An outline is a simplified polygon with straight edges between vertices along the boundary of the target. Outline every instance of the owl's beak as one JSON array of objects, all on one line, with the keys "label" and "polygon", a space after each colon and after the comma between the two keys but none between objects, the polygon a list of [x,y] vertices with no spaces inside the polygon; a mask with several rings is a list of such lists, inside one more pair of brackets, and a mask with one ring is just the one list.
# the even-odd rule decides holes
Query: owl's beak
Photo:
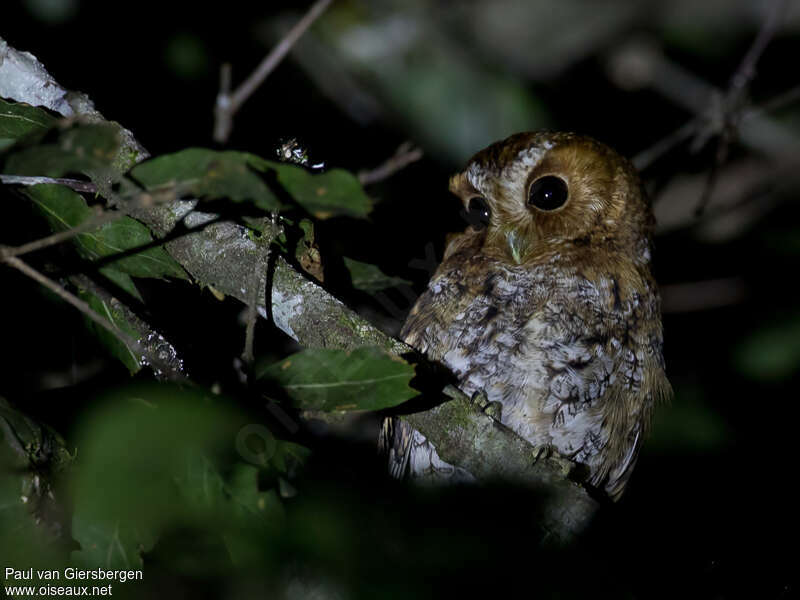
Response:
[{"label": "owl's beak", "polygon": [[521,264],[528,246],[527,242],[523,237],[519,235],[517,231],[512,229],[506,232],[505,237],[512,257],[516,264]]}]

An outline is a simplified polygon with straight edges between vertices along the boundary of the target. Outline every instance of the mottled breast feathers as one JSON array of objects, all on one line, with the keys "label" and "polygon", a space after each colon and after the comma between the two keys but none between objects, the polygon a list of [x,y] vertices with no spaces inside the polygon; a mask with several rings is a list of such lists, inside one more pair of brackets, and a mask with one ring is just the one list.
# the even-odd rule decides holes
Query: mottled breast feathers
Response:
[{"label": "mottled breast feathers", "polygon": [[[479,207],[484,217],[449,239],[443,261],[409,315],[400,336],[409,344],[450,368],[465,393],[484,391],[489,401],[502,403],[502,422],[537,446],[548,446],[589,468],[591,483],[617,499],[628,480],[657,401],[670,393],[663,366],[659,294],[650,271],[653,217],[634,169],[613,150],[591,139],[571,134],[541,132],[518,134],[480,151],[450,183],[450,190],[460,198],[468,212]],[[407,445],[407,452],[424,453],[425,457],[402,455],[412,475],[419,475],[438,460],[433,448],[423,449],[421,434],[414,433],[416,444]]]}]

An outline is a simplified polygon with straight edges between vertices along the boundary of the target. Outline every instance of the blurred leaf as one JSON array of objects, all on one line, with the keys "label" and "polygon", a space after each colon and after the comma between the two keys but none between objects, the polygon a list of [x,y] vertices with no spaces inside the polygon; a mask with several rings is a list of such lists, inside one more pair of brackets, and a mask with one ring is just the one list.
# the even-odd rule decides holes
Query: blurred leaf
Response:
[{"label": "blurred leaf", "polygon": [[[231,558],[244,562],[260,557],[273,528],[282,526],[283,507],[275,489],[259,489],[261,469],[238,461],[233,453],[238,435],[248,419],[233,409],[230,402],[192,387],[161,384],[139,384],[108,392],[96,411],[83,421],[77,436],[81,464],[73,480],[75,507],[72,532],[82,549],[73,556],[83,564],[123,569],[128,564],[141,564],[143,552],[151,550],[174,566],[195,572],[199,569],[229,565]],[[200,557],[196,546],[179,548],[159,545],[164,535],[174,542],[182,534],[203,544],[207,551]],[[285,455],[291,449],[281,449],[276,455]],[[276,441],[275,448],[280,448],[285,442]],[[269,460],[269,468],[279,468]]]},{"label": "blurred leaf", "polygon": [[[258,490],[258,467],[240,463],[234,464],[228,482],[223,478],[217,465],[207,456],[195,452],[188,455],[184,468],[175,478],[181,493],[199,510],[229,516],[262,519],[272,519],[283,516],[283,506],[277,508],[265,499],[269,494]],[[248,519],[248,523],[251,527],[255,522]]]},{"label": "blurred leaf", "polygon": [[257,377],[281,385],[295,406],[303,409],[331,411],[377,410],[397,405],[418,394],[408,385],[415,373],[414,367],[399,358],[391,356],[376,348],[365,347],[349,351],[330,349],[307,349],[292,355],[278,363],[256,370]]},{"label": "blurred leaf", "polygon": [[701,388],[687,384],[675,384],[675,396],[670,403],[658,407],[651,433],[646,443],[648,450],[668,454],[679,452],[704,452],[718,450],[730,441],[731,434],[728,427],[717,412],[707,403]]},{"label": "blurred leaf", "polygon": [[69,174],[80,173],[92,177],[108,178],[112,166],[120,151],[121,138],[118,126],[108,123],[97,123],[93,124],[81,124],[61,132],[55,142],[28,147],[12,154],[7,160],[4,168],[4,172],[19,175],[34,175],[54,177],[61,177]]},{"label": "blurred leaf", "polygon": [[738,369],[749,378],[760,380],[778,380],[785,379],[793,375],[800,367],[800,316],[795,316],[786,321],[776,325],[765,327],[751,334],[735,349],[734,360]]},{"label": "blurred leaf", "polygon": [[[87,318],[85,322],[111,354],[119,360],[127,367],[131,374],[138,372],[143,367],[136,353],[125,344],[116,336],[103,327]],[[94,311],[111,322],[134,339],[138,339],[139,335],[135,328],[126,320],[124,315],[102,299],[87,290],[80,290],[79,295]]]},{"label": "blurred leaf", "polygon": [[[79,234],[73,240],[81,256],[89,261],[121,254],[152,243],[153,239],[148,227],[126,215],[116,220],[105,224],[97,230]],[[53,231],[65,231],[82,223],[93,216],[94,212],[81,195],[64,186],[48,184],[29,187],[24,191],[44,215]],[[118,271],[137,277],[170,277],[189,279],[184,270],[161,246],[154,246],[113,261],[109,264]]]},{"label": "blurred leaf", "polygon": [[402,278],[389,276],[382,272],[377,266],[359,261],[346,257],[343,258],[346,267],[350,273],[352,284],[354,288],[370,293],[372,293],[403,284],[410,285],[411,282]]},{"label": "blurred leaf", "polygon": [[278,472],[285,476],[292,478],[309,457],[310,453],[309,449],[298,444],[283,441],[277,445],[271,459],[271,463]]},{"label": "blurred leaf", "polygon": [[11,452],[7,456],[6,464],[14,466],[19,469],[40,469],[59,470],[73,460],[66,449],[63,439],[52,429],[30,418],[10,405],[6,400],[0,397],[0,447],[5,452]]},{"label": "blurred leaf", "polygon": [[209,58],[208,53],[202,39],[194,34],[184,32],[173,35],[168,41],[164,53],[164,62],[174,75],[187,80],[200,79],[208,74]]},{"label": "blurred leaf", "polygon": [[54,431],[30,418],[10,405],[6,400],[0,397],[0,555],[13,557],[21,565],[25,562],[54,568],[56,561],[54,544],[60,532],[41,519],[42,514],[54,515],[59,509],[52,491],[50,476],[62,470],[71,463],[72,458],[66,449],[63,439]]},{"label": "blurred leaf", "polygon": [[80,7],[80,0],[25,0],[22,3],[30,14],[45,26],[60,25],[72,19],[78,15]]},{"label": "blurred leaf", "polygon": [[173,385],[131,385],[107,393],[96,411],[83,420],[77,436],[80,466],[72,481],[75,506],[73,521],[73,536],[82,548],[72,556],[83,564],[118,568],[141,563],[141,552],[150,548],[165,527],[192,520],[197,514],[180,501],[175,484],[176,475],[184,471],[187,458],[194,453],[216,455],[228,446],[235,432],[235,414],[229,409],[216,403],[202,391]]},{"label": "blurred leaf", "polygon": [[23,104],[13,103],[0,99],[0,151],[4,150],[29,135],[42,134],[49,130],[58,120],[42,109]]},{"label": "blurred leaf", "polygon": [[[550,121],[545,104],[519,79],[508,75],[508,69],[497,68],[466,53],[452,37],[449,28],[439,29],[436,22],[424,17],[416,10],[399,10],[394,13],[373,13],[355,10],[346,3],[338,3],[309,36],[305,36],[293,50],[293,55],[314,80],[347,111],[353,110],[354,96],[378,99],[381,107],[397,121],[404,133],[440,156],[461,163],[478,149],[516,132],[533,130],[547,126]],[[495,51],[502,42],[494,39],[489,46]],[[534,56],[546,45],[542,39]],[[517,7],[539,3],[516,2]],[[374,101],[363,103],[369,112]],[[340,78],[331,77],[331,72],[343,74]],[[447,15],[455,14],[459,11],[454,7]],[[520,28],[530,30],[532,24]]]},{"label": "blurred leaf", "polygon": [[81,550],[72,552],[72,558],[77,564],[89,568],[119,569],[121,570],[142,569],[143,563],[142,554],[152,549],[156,539],[152,531],[145,528],[131,527],[119,521],[106,521],[92,518],[87,514],[77,511],[72,523],[72,535],[81,544]]},{"label": "blurred leaf", "polygon": [[182,193],[187,193],[203,199],[212,200],[226,198],[236,202],[250,201],[265,212],[277,210],[281,207],[281,203],[259,174],[251,168],[252,155],[233,151],[217,151],[200,148],[190,148],[178,152],[157,157],[141,163],[132,169],[131,176],[151,191],[174,186]]}]

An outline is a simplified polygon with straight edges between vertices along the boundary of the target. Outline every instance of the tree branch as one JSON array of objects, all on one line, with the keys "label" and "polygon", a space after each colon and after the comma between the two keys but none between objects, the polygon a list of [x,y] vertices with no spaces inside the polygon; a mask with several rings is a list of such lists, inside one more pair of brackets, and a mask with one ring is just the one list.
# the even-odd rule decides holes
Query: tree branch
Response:
[{"label": "tree branch", "polygon": [[[276,257],[268,294],[252,275],[254,260],[261,252],[260,243],[270,243],[278,233],[278,227],[269,223],[265,229],[263,242],[255,243],[240,224],[215,220],[215,216],[194,211],[194,202],[174,202],[167,206],[145,206],[138,209],[135,216],[159,235],[166,235],[181,219],[190,232],[164,244],[167,250],[200,284],[210,286],[247,304],[257,297],[257,310],[263,318],[271,317],[274,324],[305,347],[351,349],[367,345],[377,346],[398,356],[414,352],[409,346],[386,335],[295,269],[282,257]],[[515,482],[546,490],[553,497],[543,518],[545,527],[562,539],[569,539],[586,526],[597,506],[585,489],[569,481],[567,473],[555,470],[553,461],[536,460],[536,451],[528,442],[490,418],[460,395],[461,399],[451,400],[434,409],[408,417],[444,457],[453,457],[473,470],[478,479],[493,480],[507,475]],[[449,420],[457,413],[468,416],[456,425]]]},{"label": "tree branch", "polygon": [[317,0],[306,13],[261,62],[253,72],[233,93],[229,93],[231,75],[229,65],[223,65],[221,75],[221,88],[217,100],[214,113],[215,121],[213,139],[219,143],[227,142],[232,128],[234,115],[274,69],[285,57],[297,41],[314,22],[328,7],[333,0]]},{"label": "tree branch", "polygon": [[409,142],[405,142],[397,148],[394,154],[383,163],[374,169],[359,171],[358,176],[359,182],[364,186],[370,185],[385,180],[409,165],[419,160],[423,157],[423,152],[421,148],[415,147]]}]

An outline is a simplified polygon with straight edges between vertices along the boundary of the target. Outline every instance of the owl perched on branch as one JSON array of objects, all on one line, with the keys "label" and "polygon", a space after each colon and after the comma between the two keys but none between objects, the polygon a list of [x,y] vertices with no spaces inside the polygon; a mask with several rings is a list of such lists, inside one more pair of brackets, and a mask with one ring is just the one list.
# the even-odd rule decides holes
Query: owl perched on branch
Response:
[{"label": "owl perched on branch", "polygon": [[[500,403],[500,421],[537,447],[552,449],[589,470],[588,482],[615,499],[620,496],[630,476],[656,404],[670,393],[664,370],[659,296],[650,269],[653,216],[633,167],[610,148],[586,137],[565,133],[521,133],[487,147],[472,158],[464,171],[450,178],[450,190],[462,200],[470,226],[448,240],[443,261],[409,315],[400,335],[407,343],[452,370],[466,394],[484,394],[489,403]],[[439,459],[433,446],[405,423],[388,428],[392,471],[415,476],[459,472]]]}]

